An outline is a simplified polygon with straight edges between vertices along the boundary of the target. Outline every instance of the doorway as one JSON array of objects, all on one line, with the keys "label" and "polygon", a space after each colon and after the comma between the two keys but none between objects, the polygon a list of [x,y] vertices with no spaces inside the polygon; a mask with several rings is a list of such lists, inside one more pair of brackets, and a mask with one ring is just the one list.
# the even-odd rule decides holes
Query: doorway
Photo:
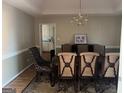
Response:
[{"label": "doorway", "polygon": [[50,51],[53,50],[56,52],[56,25],[54,24],[40,24],[39,27],[40,25],[39,29],[40,27],[39,32],[40,30],[39,35],[40,35],[39,37],[40,39],[39,38],[40,42],[40,50],[41,54],[46,60],[50,60]]}]

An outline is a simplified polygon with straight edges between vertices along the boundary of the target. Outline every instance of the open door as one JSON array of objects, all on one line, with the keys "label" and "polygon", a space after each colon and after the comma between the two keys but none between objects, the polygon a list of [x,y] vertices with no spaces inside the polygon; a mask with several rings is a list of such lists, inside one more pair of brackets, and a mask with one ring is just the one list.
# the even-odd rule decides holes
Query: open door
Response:
[{"label": "open door", "polygon": [[42,24],[42,52],[49,52],[49,51],[54,49],[55,45],[54,42],[55,44],[54,40],[55,42],[54,37],[54,25],[50,24]]},{"label": "open door", "polygon": [[40,28],[40,37],[39,35],[40,39],[40,49],[41,55],[43,53],[44,54],[48,56],[49,56],[51,50],[55,50],[56,52],[56,47],[55,49],[56,45],[56,29],[54,28],[56,28],[55,24],[41,24],[39,28]]}]

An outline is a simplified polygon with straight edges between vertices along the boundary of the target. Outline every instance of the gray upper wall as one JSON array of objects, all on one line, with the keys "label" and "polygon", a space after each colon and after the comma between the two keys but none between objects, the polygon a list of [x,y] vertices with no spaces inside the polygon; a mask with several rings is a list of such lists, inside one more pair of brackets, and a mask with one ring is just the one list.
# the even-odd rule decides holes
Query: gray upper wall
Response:
[{"label": "gray upper wall", "polygon": [[16,8],[12,6],[5,3],[3,3],[3,8],[2,15],[3,23],[2,21],[3,25],[2,38],[3,56],[10,55],[13,53],[14,53],[23,49],[29,48],[30,47],[34,45],[34,18],[31,16]]},{"label": "gray upper wall", "polygon": [[65,43],[74,43],[74,35],[77,34],[87,34],[88,39],[88,43],[95,43],[105,45],[108,47],[112,46],[116,47],[120,46],[121,27],[121,15],[89,15],[89,20],[88,24],[87,24],[83,26],[78,27],[75,25],[70,23],[72,16],[68,15],[69,16],[64,15],[60,15],[56,16],[50,15],[52,16],[44,16],[36,18],[35,19],[35,44],[38,45],[39,45],[39,35],[38,31],[39,31],[38,25],[41,23],[55,23],[56,25],[57,41],[57,46],[58,46]]}]

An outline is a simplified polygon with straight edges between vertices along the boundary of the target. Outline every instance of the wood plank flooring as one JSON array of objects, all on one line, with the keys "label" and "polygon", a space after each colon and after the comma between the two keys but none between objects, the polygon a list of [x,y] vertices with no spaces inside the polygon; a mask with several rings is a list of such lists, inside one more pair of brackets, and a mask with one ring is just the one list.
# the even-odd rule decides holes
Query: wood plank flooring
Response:
[{"label": "wood plank flooring", "polygon": [[[15,79],[3,88],[9,88],[16,89],[16,93],[22,93],[24,89],[29,85],[27,84],[31,84],[30,83],[36,75],[36,72],[34,66],[33,65],[30,67]],[[41,55],[45,60],[49,61],[50,59],[50,53],[48,52],[43,52],[43,54]]]},{"label": "wood plank flooring", "polygon": [[22,93],[22,92],[28,85],[28,83],[29,85],[31,81],[32,81],[36,74],[35,70],[33,65],[30,67],[20,75],[14,80],[6,86],[3,88],[9,88],[16,89],[16,93]]}]

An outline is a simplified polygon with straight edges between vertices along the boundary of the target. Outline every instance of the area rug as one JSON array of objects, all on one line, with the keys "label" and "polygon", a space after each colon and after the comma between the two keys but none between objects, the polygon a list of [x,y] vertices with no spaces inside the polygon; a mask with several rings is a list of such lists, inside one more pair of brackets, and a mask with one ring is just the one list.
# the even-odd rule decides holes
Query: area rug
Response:
[{"label": "area rug", "polygon": [[[74,91],[74,87],[72,86],[73,84],[71,82],[66,84],[70,84],[66,86],[68,87],[66,91],[63,91],[62,89],[58,92],[57,91],[58,87],[57,83],[54,87],[51,87],[49,80],[45,77],[42,77],[40,81],[38,82],[35,81],[35,79],[31,82],[29,86],[25,89],[23,93],[70,93],[75,93]],[[116,93],[116,87],[115,82],[108,82],[104,81],[100,81],[96,83],[94,82],[88,83],[87,87],[83,88],[81,88],[81,90],[76,93],[80,93]],[[84,83],[83,81],[82,86],[84,86],[83,83]],[[94,86],[95,84],[96,88]],[[86,80],[85,82],[87,82]],[[64,81],[63,83],[65,83]]]}]

